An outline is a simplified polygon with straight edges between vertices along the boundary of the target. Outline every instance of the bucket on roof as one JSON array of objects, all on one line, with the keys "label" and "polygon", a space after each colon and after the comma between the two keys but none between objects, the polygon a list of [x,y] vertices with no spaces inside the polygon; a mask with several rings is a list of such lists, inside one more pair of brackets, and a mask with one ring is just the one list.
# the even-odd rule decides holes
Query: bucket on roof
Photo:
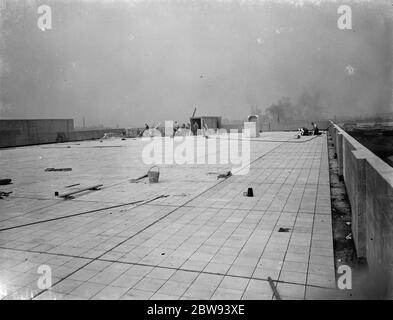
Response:
[{"label": "bucket on roof", "polygon": [[[159,173],[159,168],[156,166],[152,166],[147,172],[150,184],[151,183],[158,183],[159,177],[160,171]],[[155,171],[151,169],[156,168],[157,170]]]}]

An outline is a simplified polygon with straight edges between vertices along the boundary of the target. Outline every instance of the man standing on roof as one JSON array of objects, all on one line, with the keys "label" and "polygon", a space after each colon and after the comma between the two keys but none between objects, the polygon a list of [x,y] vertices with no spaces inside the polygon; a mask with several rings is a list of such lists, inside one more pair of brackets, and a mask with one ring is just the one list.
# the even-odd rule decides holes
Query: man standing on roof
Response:
[{"label": "man standing on roof", "polygon": [[175,136],[177,131],[178,131],[180,127],[177,121],[174,122],[173,132],[173,136]]},{"label": "man standing on roof", "polygon": [[199,127],[196,121],[195,121],[192,126],[192,132],[195,137],[197,134],[197,130],[198,132]]},{"label": "man standing on roof", "polygon": [[320,135],[319,129],[318,128],[316,124],[317,123],[312,122],[311,124],[313,128],[313,134],[316,135]]}]

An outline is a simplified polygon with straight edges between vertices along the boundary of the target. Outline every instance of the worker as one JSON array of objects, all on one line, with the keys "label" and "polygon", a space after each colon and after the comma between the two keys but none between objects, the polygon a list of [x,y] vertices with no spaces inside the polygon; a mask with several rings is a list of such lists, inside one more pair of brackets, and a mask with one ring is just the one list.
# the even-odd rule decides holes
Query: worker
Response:
[{"label": "worker", "polygon": [[316,124],[317,123],[312,122],[311,124],[313,128],[312,131],[313,129],[313,134],[315,135],[319,135],[321,134]]},{"label": "worker", "polygon": [[175,136],[177,131],[178,131],[180,127],[177,121],[174,122],[173,132],[173,136]]},{"label": "worker", "polygon": [[195,135],[197,135],[197,130],[198,132],[199,127],[196,121],[195,121],[192,126],[192,131],[193,135],[197,136]]},{"label": "worker", "polygon": [[309,135],[309,130],[305,127],[301,127],[300,129],[299,127],[299,132],[301,136],[305,136]]},{"label": "worker", "polygon": [[208,138],[208,131],[209,129],[206,123],[205,122],[203,128],[204,126],[204,134],[205,138]]},{"label": "worker", "polygon": [[146,123],[145,122],[145,127],[142,131],[141,130],[139,135],[141,136],[145,136],[150,135],[149,129],[150,129],[148,124]]}]

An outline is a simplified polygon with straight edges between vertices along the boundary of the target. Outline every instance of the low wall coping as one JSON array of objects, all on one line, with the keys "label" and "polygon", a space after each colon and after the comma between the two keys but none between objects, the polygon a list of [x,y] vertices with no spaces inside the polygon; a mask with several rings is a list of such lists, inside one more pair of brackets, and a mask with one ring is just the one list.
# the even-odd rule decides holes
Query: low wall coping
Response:
[{"label": "low wall coping", "polygon": [[351,136],[344,130],[337,125],[330,121],[331,124],[337,129],[337,133],[342,135],[354,148],[353,153],[358,159],[365,159],[368,163],[390,186],[393,190],[393,168],[386,163],[372,152]]}]

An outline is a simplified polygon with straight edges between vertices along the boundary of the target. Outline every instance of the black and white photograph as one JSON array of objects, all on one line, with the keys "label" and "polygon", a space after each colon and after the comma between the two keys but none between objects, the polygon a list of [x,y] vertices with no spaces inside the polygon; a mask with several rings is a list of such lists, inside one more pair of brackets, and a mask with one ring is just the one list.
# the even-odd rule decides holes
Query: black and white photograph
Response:
[{"label": "black and white photograph", "polygon": [[280,300],[393,300],[393,0],[0,0],[0,300],[138,300],[146,317],[194,318],[198,315],[250,316],[251,304]]}]

